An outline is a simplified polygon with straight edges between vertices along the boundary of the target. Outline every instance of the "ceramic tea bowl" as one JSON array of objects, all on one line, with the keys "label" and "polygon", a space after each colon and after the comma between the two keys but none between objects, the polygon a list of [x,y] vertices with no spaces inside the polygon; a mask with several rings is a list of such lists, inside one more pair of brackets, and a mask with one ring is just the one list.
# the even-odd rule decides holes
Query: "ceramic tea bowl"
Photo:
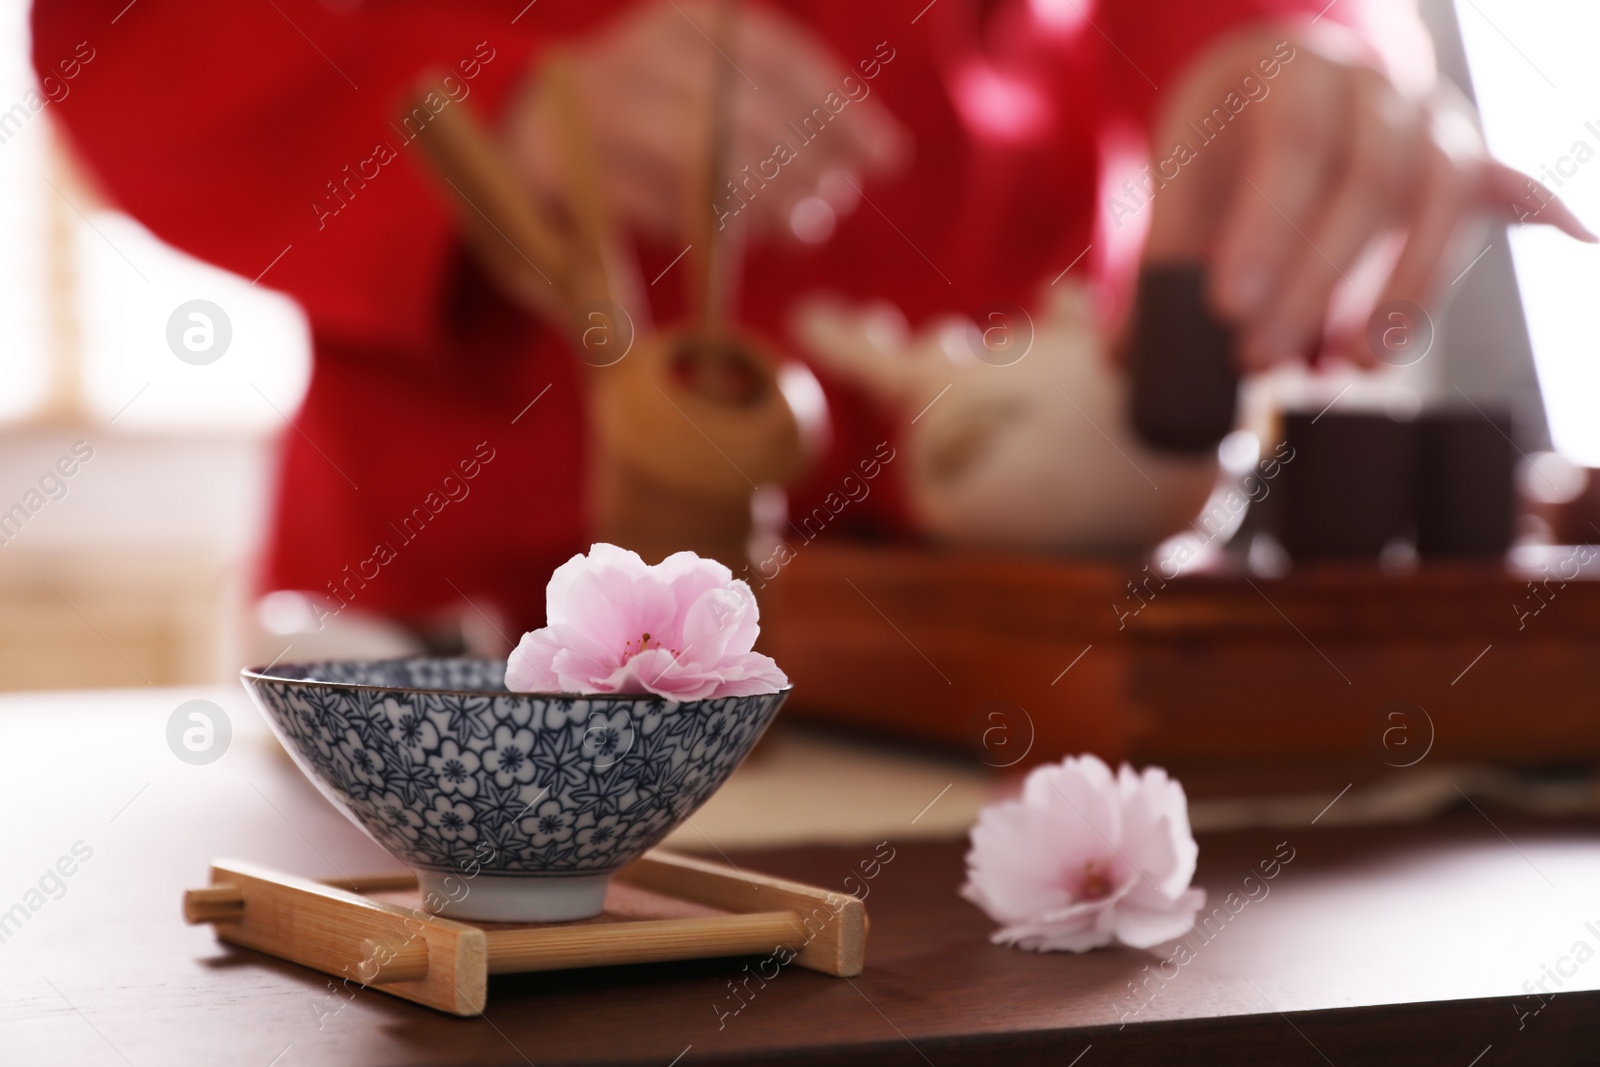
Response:
[{"label": "ceramic tea bowl", "polygon": [[599,914],[611,874],[655,845],[703,803],[752,749],[790,692],[678,702],[652,695],[515,694],[504,689],[505,661],[413,658],[372,662],[341,661],[244,670],[243,684],[301,770],[370,837],[417,871],[425,907],[447,916],[502,922],[564,921]]}]

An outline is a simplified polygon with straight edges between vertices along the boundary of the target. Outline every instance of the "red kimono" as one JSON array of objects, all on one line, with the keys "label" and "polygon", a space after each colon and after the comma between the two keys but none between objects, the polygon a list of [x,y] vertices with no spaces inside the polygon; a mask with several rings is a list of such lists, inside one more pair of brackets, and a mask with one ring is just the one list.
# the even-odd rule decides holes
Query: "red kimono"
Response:
[{"label": "red kimono", "polygon": [[[44,74],[86,41],[96,55],[52,112],[115,202],[172,245],[296,297],[310,318],[316,361],[308,397],[284,443],[265,587],[331,590],[366,608],[420,621],[466,596],[496,605],[516,631],[541,624],[544,586],[552,568],[587,545],[583,502],[585,438],[576,364],[562,340],[496,295],[466,255],[451,212],[394,116],[401,95],[425,66],[453,67],[479,116],[495,118],[544,42],[588,29],[625,6],[607,1],[278,0],[240,4],[147,0],[51,0],[33,11],[35,66]],[[1097,186],[1112,146],[1134,142],[1162,87],[1216,34],[1256,16],[1313,16],[1326,0],[818,0],[781,2],[820,35],[913,134],[915,159],[899,177],[866,184],[864,204],[819,248],[752,247],[745,264],[741,317],[778,339],[794,298],[821,289],[896,303],[914,324],[940,312],[974,312],[995,300],[1022,304],[1095,242],[1074,270],[1101,273],[1113,211]],[[824,379],[832,414],[832,450],[793,496],[803,514],[892,431],[865,399]],[[876,493],[844,514],[830,536],[907,533],[891,464]],[[651,289],[659,322],[681,313],[681,290],[666,283]],[[644,277],[655,277],[680,249],[641,247]],[[406,521],[423,507],[429,522]]]}]

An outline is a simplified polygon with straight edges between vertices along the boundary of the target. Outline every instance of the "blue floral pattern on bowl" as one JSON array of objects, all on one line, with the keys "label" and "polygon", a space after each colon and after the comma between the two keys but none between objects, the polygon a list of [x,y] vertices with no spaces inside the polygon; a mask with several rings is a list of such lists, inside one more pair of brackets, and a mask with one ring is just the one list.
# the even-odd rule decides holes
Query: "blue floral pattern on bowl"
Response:
[{"label": "blue floral pattern on bowl", "polygon": [[494,874],[595,874],[617,870],[659,842],[714,792],[756,744],[789,692],[677,702],[651,695],[591,696],[510,693],[504,687],[505,660],[419,659],[291,665],[241,672],[245,686],[303,772],[377,842],[415,868],[456,871],[475,864]]}]

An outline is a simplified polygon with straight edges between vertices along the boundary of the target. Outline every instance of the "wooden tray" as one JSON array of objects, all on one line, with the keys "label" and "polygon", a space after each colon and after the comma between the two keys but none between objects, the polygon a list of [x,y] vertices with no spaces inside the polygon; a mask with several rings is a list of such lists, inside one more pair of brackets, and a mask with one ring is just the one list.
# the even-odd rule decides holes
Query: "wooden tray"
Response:
[{"label": "wooden tray", "polygon": [[232,859],[213,862],[210,886],[185,892],[184,915],[189,924],[212,923],[220,940],[263,952],[456,1015],[480,1015],[485,1008],[488,975],[782,952],[796,965],[833,976],[852,977],[863,971],[867,916],[860,898],[657,850],[620,871],[613,880],[602,916],[567,923],[509,924],[449,920],[422,910],[414,874],[406,873],[320,883]]},{"label": "wooden tray", "polygon": [[[817,546],[806,548],[769,584],[762,639],[796,687],[783,718],[806,718],[968,750],[991,766],[1017,769],[1082,751],[1178,768],[1196,761],[1236,760],[1273,768],[1297,761],[1356,760],[1382,772],[1394,707],[1409,709],[1412,724],[1438,724],[1434,756],[1454,760],[1562,762],[1600,758],[1600,731],[1594,726],[1594,694],[1600,685],[1600,586],[1592,567],[1567,582],[1549,576],[1574,569],[1551,562],[1550,572],[1514,570],[1499,562],[1429,562],[1410,574],[1387,574],[1374,565],[1330,562],[1304,566],[1279,579],[1220,574],[1187,575],[1164,582],[1143,562],[1087,561],[955,551]],[[1431,731],[1411,739],[1424,750]]]}]

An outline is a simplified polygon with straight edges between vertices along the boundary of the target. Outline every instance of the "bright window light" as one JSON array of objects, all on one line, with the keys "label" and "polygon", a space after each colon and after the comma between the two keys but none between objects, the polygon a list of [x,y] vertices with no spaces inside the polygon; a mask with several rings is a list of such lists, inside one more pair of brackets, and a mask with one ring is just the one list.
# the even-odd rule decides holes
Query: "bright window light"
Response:
[{"label": "bright window light", "polygon": [[[291,299],[260,286],[199,261],[165,244],[128,216],[100,209],[52,158],[55,106],[41,89],[29,60],[28,4],[0,4],[0,235],[0,425],[37,416],[52,402],[78,402],[90,417],[125,431],[263,436],[281,431],[303,398],[310,376],[310,338],[304,314]],[[193,319],[179,308],[200,300],[220,309],[227,322]],[[197,347],[220,336],[226,332],[226,345],[214,348],[215,359],[193,346],[178,354],[186,338]],[[51,397],[52,387],[71,395]]]},{"label": "bright window light", "polygon": [[46,284],[50,265],[44,254],[49,224],[44,196],[53,195],[43,180],[45,160],[44,120],[29,110],[27,94],[37,86],[27,62],[28,36],[27,20],[28,4],[0,4],[0,233],[6,236],[0,243],[0,332],[0,422],[25,417],[44,402],[49,383],[49,368],[44,358],[47,330]]},{"label": "bright window light", "polygon": [[[1593,47],[1600,38],[1600,7],[1591,0],[1458,0],[1456,8],[1489,146],[1499,158],[1533,176],[1557,194],[1592,229],[1600,231],[1600,66],[1594,62]],[[1600,285],[1600,248],[1576,242],[1545,226],[1512,225],[1510,243],[1551,434],[1556,449],[1574,462],[1600,468],[1600,366],[1594,312]]]},{"label": "bright window light", "polygon": [[[84,393],[89,410],[125,429],[269,432],[281,430],[299,406],[310,379],[310,339],[305,317],[294,301],[169,247],[129,217],[114,212],[91,212],[77,234],[82,276],[80,311],[84,335]],[[200,349],[221,343],[226,336],[226,348],[208,362],[208,352],[184,350],[185,337]],[[181,310],[199,300],[210,306],[194,319]]]}]

